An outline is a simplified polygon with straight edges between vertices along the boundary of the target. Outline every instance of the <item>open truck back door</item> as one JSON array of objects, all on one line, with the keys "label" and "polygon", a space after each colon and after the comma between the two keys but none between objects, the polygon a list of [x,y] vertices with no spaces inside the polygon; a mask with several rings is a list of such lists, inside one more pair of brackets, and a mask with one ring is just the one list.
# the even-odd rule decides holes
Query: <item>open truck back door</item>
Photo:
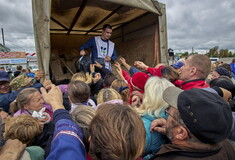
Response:
[{"label": "open truck back door", "polygon": [[153,0],[147,0],[143,1],[135,0],[32,0],[33,8],[33,16],[35,39],[36,47],[38,58],[39,68],[43,70],[50,79],[49,72],[54,81],[58,82],[64,79],[71,79],[72,73],[76,72],[75,62],[79,57],[79,47],[83,44],[90,38],[94,36],[101,35],[103,24],[111,24],[113,27],[113,33],[111,39],[115,44],[118,56],[124,57],[128,63],[133,64],[134,61],[139,60],[150,66],[154,66],[158,63],[168,63],[167,45],[166,16],[165,5]]}]

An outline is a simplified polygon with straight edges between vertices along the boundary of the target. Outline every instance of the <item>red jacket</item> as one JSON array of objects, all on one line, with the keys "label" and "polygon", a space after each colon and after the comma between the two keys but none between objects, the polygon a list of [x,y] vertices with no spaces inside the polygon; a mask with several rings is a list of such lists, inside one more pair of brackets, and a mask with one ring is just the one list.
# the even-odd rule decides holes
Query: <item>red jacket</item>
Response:
[{"label": "red jacket", "polygon": [[178,80],[172,83],[174,84],[174,85],[184,90],[188,90],[194,88],[199,88],[199,89],[203,88],[207,88],[210,86],[206,83],[205,79],[194,79],[196,80],[186,81]]},{"label": "red jacket", "polygon": [[162,65],[163,66],[160,66],[157,68],[148,67],[147,72],[154,76],[162,77],[161,71],[163,67],[166,67]]},{"label": "red jacket", "polygon": [[[187,81],[177,80],[173,82],[172,83],[176,86],[184,90],[188,90],[194,88],[206,88],[210,86],[206,83],[205,79],[194,79],[196,80]],[[151,75],[155,76],[162,77],[161,71],[163,67],[166,67],[164,66],[160,66],[157,68],[153,68],[149,67],[147,70]]]}]

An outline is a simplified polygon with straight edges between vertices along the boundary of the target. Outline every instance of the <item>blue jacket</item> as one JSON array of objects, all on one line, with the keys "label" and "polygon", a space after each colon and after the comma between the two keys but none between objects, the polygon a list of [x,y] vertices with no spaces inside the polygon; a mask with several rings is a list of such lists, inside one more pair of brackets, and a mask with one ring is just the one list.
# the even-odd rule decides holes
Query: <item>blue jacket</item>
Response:
[{"label": "blue jacket", "polygon": [[27,78],[28,77],[35,78],[35,74],[31,72],[30,73],[26,73]]},{"label": "blue jacket", "polygon": [[51,149],[50,153],[46,159],[47,160],[86,160],[86,156],[85,147],[82,140],[83,140],[83,132],[81,128],[75,123],[72,120],[70,116],[68,111],[64,109],[60,109],[55,111],[53,115],[55,124],[54,136],[53,140],[51,144]]},{"label": "blue jacket", "polygon": [[[166,137],[161,134],[157,132],[150,132],[151,122],[159,117],[152,116],[145,114],[147,115],[141,116],[141,117],[143,121],[146,133],[146,139],[145,150],[143,160],[146,160],[150,158],[153,154],[157,153],[160,149],[161,145],[165,143],[166,139]],[[162,114],[164,113],[160,112],[160,116],[164,118],[167,118]]]},{"label": "blue jacket", "polygon": [[230,63],[232,74],[233,78],[235,78],[235,64],[234,63]]},{"label": "blue jacket", "polygon": [[[2,108],[7,112],[9,111],[10,103],[14,101],[21,90],[25,89],[24,88],[18,91],[5,94],[1,94],[0,92],[0,107]],[[32,86],[30,87],[37,88],[38,90],[42,87],[43,87],[41,83],[37,83]]]},{"label": "blue jacket", "polygon": [[[85,44],[80,47],[80,50],[86,50],[90,48],[92,48],[91,61],[93,64],[96,58],[97,59],[98,57],[97,48],[96,44],[95,39],[93,36],[92,38],[88,40]],[[117,59],[117,54],[115,48],[111,57],[111,60],[114,61]]]}]

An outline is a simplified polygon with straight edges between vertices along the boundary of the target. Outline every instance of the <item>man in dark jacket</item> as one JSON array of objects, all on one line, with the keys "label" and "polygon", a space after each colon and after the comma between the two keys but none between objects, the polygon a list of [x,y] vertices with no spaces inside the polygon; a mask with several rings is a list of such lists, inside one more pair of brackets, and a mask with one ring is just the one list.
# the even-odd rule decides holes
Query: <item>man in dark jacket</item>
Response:
[{"label": "man in dark jacket", "polygon": [[164,133],[165,133],[172,143],[163,145],[158,153],[152,157],[152,159],[161,160],[173,159],[176,160],[193,160],[197,159],[230,160],[235,159],[235,149],[227,139],[231,135],[232,120],[232,113],[230,107],[222,98],[215,94],[211,92],[204,90],[195,88],[190,90],[184,91],[176,87],[170,87],[165,90],[163,94],[163,98],[170,106],[165,110],[165,114],[169,116],[167,120],[164,124],[166,128],[162,128],[154,129]]}]

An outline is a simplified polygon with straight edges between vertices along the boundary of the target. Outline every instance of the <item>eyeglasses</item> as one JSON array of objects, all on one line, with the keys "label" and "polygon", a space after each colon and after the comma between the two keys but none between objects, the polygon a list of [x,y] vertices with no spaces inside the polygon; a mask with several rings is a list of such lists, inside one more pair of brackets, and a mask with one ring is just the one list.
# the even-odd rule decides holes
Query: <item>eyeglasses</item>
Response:
[{"label": "eyeglasses", "polygon": [[189,138],[193,137],[192,136],[191,133],[185,125],[186,124],[182,124],[173,117],[169,112],[172,106],[168,106],[164,111],[164,112],[166,116],[170,116],[177,124],[176,123],[174,127],[178,126],[182,126],[187,130]]},{"label": "eyeglasses", "polygon": [[166,116],[170,116],[174,119],[173,117],[169,112],[172,106],[168,106],[164,111],[164,112]]},{"label": "eyeglasses", "polygon": [[172,106],[169,105],[164,111],[164,112],[167,117],[170,116],[177,124],[178,125],[183,125],[179,123],[169,112]]}]

